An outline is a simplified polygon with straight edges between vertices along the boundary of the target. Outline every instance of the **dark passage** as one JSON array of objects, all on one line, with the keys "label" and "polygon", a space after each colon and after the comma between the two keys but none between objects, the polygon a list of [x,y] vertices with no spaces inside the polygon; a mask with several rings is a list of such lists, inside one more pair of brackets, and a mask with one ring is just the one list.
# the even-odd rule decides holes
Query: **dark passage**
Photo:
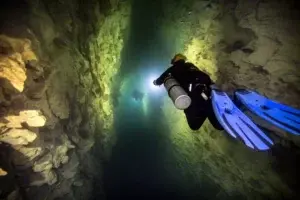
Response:
[{"label": "dark passage", "polygon": [[[128,197],[132,198],[147,199],[158,199],[162,198],[179,199],[195,199],[204,198],[212,199],[211,195],[215,196],[219,192],[219,188],[214,185],[207,180],[204,185],[197,185],[192,175],[187,175],[183,176],[176,162],[176,156],[172,150],[172,145],[169,139],[169,132],[166,127],[162,124],[163,118],[162,112],[160,108],[163,99],[159,96],[148,97],[150,101],[146,114],[142,107],[142,102],[133,102],[138,105],[133,105],[132,92],[137,87],[147,78],[143,76],[143,71],[150,71],[155,67],[159,66],[162,72],[167,66],[171,57],[171,50],[167,48],[173,46],[164,43],[159,33],[159,27],[162,14],[162,6],[159,1],[154,1],[150,0],[146,1],[135,0],[133,1],[131,26],[129,39],[127,44],[124,48],[121,70],[122,80],[128,80],[128,86],[124,91],[120,91],[118,106],[115,111],[115,127],[117,134],[117,142],[112,151],[111,159],[105,167],[104,174],[104,182],[106,194],[108,199],[119,199]],[[186,166],[186,171],[188,171],[188,166]],[[205,195],[205,191],[210,193]]]},{"label": "dark passage", "polygon": [[[117,134],[117,143],[113,149],[110,162],[108,164],[104,173],[106,191],[108,199],[117,199],[127,197],[161,197],[165,196],[172,197],[176,197],[180,191],[176,183],[168,174],[168,172],[164,165],[164,157],[166,152],[167,134],[167,130],[162,130],[162,126],[160,122],[162,118],[162,114],[159,108],[159,103],[160,99],[154,99],[150,109],[152,112],[148,114],[149,119],[145,122],[143,112],[137,108],[133,108],[130,104],[132,100],[131,93],[125,94],[127,92],[121,91],[122,94],[119,98],[119,105],[115,112],[116,116],[115,122],[115,126]],[[121,70],[123,80],[129,75],[133,76],[129,88],[134,88],[139,86],[138,72],[146,65],[151,66],[151,60],[164,60],[168,56],[162,57],[166,53],[162,43],[159,39],[157,29],[159,25],[159,18],[162,8],[159,1],[141,1],[137,0],[133,2],[131,26],[129,39],[127,45],[124,47]]]}]

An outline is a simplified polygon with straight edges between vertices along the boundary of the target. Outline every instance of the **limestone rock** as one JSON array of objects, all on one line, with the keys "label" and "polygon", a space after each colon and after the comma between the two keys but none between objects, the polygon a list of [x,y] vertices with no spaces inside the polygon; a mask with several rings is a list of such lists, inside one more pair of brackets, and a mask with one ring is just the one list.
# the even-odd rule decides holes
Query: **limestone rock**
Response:
[{"label": "limestone rock", "polygon": [[45,117],[46,121],[44,126],[48,128],[53,129],[57,123],[58,122],[58,118],[54,116],[54,115],[51,110],[49,106],[47,99],[45,94],[41,99],[35,100],[27,99],[27,101],[25,103],[25,108],[29,108],[32,110],[41,110],[41,111]]},{"label": "limestone rock", "polygon": [[14,147],[15,151],[13,151],[12,160],[13,158],[13,163],[19,168],[25,169],[30,167],[33,165],[32,160],[36,158],[43,153],[42,147],[36,147],[20,146],[16,146]]},{"label": "limestone rock", "polygon": [[74,177],[76,174],[78,169],[79,163],[79,161],[77,156],[74,151],[73,154],[69,157],[71,157],[68,163],[64,164],[59,170],[64,178],[66,179],[70,179]]},{"label": "limestone rock", "polygon": [[52,163],[54,168],[57,168],[64,164],[68,162],[69,158],[67,154],[69,150],[70,149],[74,148],[74,147],[69,140],[66,134],[62,132],[62,130],[58,127],[51,132],[49,132],[45,135],[44,136],[43,140],[44,140],[43,146],[49,150],[52,156]]},{"label": "limestone rock", "polygon": [[26,79],[26,72],[25,63],[29,61],[38,60],[35,54],[31,48],[31,44],[30,40],[26,39],[17,39],[5,36],[6,35],[0,35],[0,49],[1,49],[0,53],[2,53],[0,57],[0,78],[5,80],[5,83],[1,85],[12,92],[14,88],[17,92],[22,92],[24,88],[24,83]]},{"label": "limestone rock", "polygon": [[57,168],[62,164],[64,164],[68,162],[69,158],[67,154],[67,153],[69,149],[70,148],[66,145],[61,145],[56,148],[55,148],[53,156],[53,165],[56,169]]},{"label": "limestone rock", "polygon": [[45,171],[38,173],[34,173],[30,175],[29,179],[30,183],[29,185],[32,186],[41,186],[45,184],[52,185],[57,182],[57,177],[56,173],[52,170],[45,170]]},{"label": "limestone rock", "polygon": [[33,170],[35,172],[41,172],[47,170],[45,171],[52,169],[53,166],[52,161],[52,155],[49,153],[45,155],[34,163]]},{"label": "limestone rock", "polygon": [[60,85],[57,84],[58,81],[52,81],[52,83],[50,84],[48,89],[47,92],[49,104],[52,111],[55,116],[61,119],[65,119],[69,117],[69,103],[67,98],[65,89]]},{"label": "limestone rock", "polygon": [[26,91],[26,95],[30,98],[35,99],[41,99],[45,93],[47,89],[47,84],[46,86],[45,82],[41,82],[39,83],[31,84],[31,87]]},{"label": "limestone rock", "polygon": [[[4,90],[3,92],[4,89],[0,87],[0,105],[8,106],[9,105],[9,101],[7,100],[4,94]],[[5,115],[0,112],[0,116],[4,116]]]},{"label": "limestone rock", "polygon": [[24,123],[30,127],[42,127],[45,125],[46,121],[45,115],[44,117],[41,112],[42,111],[36,110],[25,110],[20,112],[18,116],[14,115],[11,115],[4,118],[8,121],[8,122],[6,126],[10,128],[22,128]]},{"label": "limestone rock", "polygon": [[79,148],[78,151],[83,154],[87,152],[94,146],[95,142],[93,138],[91,137],[87,138],[84,139],[82,138],[77,138],[78,140],[77,139],[78,143],[77,144]]},{"label": "limestone rock", "polygon": [[0,168],[0,176],[6,176],[7,174],[7,173],[4,169]]},{"label": "limestone rock", "polygon": [[13,145],[26,145],[35,140],[37,136],[36,133],[30,131],[26,129],[11,129],[6,132],[0,135],[0,141],[3,142]]},{"label": "limestone rock", "polygon": [[250,29],[241,27],[238,24],[237,19],[236,19],[231,15],[225,15],[222,21],[224,36],[224,40],[228,46],[226,51],[231,52],[240,49],[247,45],[251,41],[256,38],[256,36],[254,32]]},{"label": "limestone rock", "polygon": [[230,60],[237,66],[243,66],[244,62],[244,61],[246,58],[245,54],[242,51],[238,50],[233,52],[230,54]]},{"label": "limestone rock", "polygon": [[[28,70],[28,74],[29,78],[27,82],[27,87],[25,91],[27,96],[32,99],[40,99],[44,96],[47,89],[52,80],[53,76],[55,75],[57,71],[52,69],[49,69],[49,66],[44,63],[43,63],[39,65],[38,66],[38,63],[34,70]],[[41,65],[45,67],[45,71],[42,67],[37,67],[40,66]]]},{"label": "limestone rock", "polygon": [[0,79],[2,83],[2,87],[9,91],[10,93],[13,92],[13,93],[22,92],[24,88],[24,83],[27,77],[26,76],[26,72],[25,65],[22,59],[21,54],[17,53],[14,53],[13,55],[7,56],[0,55]]},{"label": "limestone rock", "polygon": [[36,63],[38,59],[37,58],[35,54],[32,50],[31,45],[31,41],[27,39],[25,39],[23,44],[23,51],[21,53],[22,55],[22,59],[27,63],[32,63],[30,64]]},{"label": "limestone rock", "polygon": [[267,63],[278,49],[280,48],[279,43],[274,40],[271,39],[266,37],[259,37],[259,38],[256,42],[256,50],[251,54],[249,56],[246,60],[250,63],[256,65],[261,66],[265,66]]},{"label": "limestone rock", "polygon": [[10,51],[19,52],[22,56],[22,60],[26,61],[37,60],[37,58],[35,54],[32,50],[31,45],[31,41],[25,38],[21,39],[9,37],[5,35],[0,35],[0,42],[1,40],[0,45],[5,42],[7,50],[9,47]]},{"label": "limestone rock", "polygon": [[[60,181],[59,183],[59,187],[56,188],[51,194],[49,198],[50,199],[55,199],[55,200],[61,197],[61,199],[65,200],[66,199],[65,196],[68,195],[72,195],[72,191],[71,188],[72,184],[72,180],[65,179],[65,180]],[[75,198],[71,198],[72,200]]]}]

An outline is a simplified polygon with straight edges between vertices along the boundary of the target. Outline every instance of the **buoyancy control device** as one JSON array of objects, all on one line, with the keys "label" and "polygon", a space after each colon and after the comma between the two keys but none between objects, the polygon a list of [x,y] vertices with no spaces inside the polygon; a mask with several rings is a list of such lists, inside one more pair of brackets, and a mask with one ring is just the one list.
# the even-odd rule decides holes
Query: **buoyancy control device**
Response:
[{"label": "buoyancy control device", "polygon": [[164,80],[164,86],[169,96],[172,100],[176,108],[180,110],[184,110],[188,108],[191,104],[192,101],[188,94],[185,91],[176,80],[174,77],[170,76]]}]

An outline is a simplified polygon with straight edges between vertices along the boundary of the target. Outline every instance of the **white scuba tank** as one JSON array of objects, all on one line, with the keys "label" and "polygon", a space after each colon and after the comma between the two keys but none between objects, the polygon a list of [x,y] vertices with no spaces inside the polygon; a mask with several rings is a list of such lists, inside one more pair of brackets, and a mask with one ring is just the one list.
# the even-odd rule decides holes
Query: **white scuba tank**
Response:
[{"label": "white scuba tank", "polygon": [[169,76],[164,82],[165,89],[166,89],[176,108],[180,110],[183,110],[188,108],[191,104],[191,99],[185,91],[175,79],[171,76]]}]

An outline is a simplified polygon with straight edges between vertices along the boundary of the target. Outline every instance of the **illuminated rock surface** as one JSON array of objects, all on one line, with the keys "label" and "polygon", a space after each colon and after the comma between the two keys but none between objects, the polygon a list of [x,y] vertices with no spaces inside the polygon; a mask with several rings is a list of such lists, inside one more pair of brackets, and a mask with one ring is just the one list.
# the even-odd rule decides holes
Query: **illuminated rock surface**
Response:
[{"label": "illuminated rock surface", "polygon": [[299,153],[300,139],[277,131],[273,136],[278,146],[267,152],[254,152],[230,138],[223,132],[215,131],[207,121],[199,131],[191,131],[186,123],[184,113],[175,109],[163,88],[152,87],[152,80],[166,69],[173,54],[181,52],[187,56],[188,60],[210,75],[215,82],[224,90],[231,93],[237,88],[252,88],[271,98],[290,105],[299,108],[300,58],[299,5],[278,0],[271,1],[243,1],[165,0],[159,1],[143,0],[92,0],[88,1],[74,0],[57,1],[37,0],[14,0],[1,7],[0,16],[0,199],[18,200],[25,199],[69,200],[118,199],[132,198],[175,199],[299,199]]},{"label": "illuminated rock surface", "polygon": [[[112,100],[110,96],[112,80],[119,68],[121,50],[123,45],[123,33],[127,26],[130,7],[127,2],[111,1],[89,1],[88,5],[81,1],[13,1],[1,7],[0,64],[0,77],[1,81],[0,100],[0,121],[1,163],[0,197],[10,199],[92,199],[93,182],[97,179],[101,180],[101,171],[96,165],[101,162],[95,158],[89,153],[95,142],[95,138],[100,138],[106,141],[107,148],[103,150],[102,155],[109,150],[113,140],[112,126],[113,120]],[[82,187],[83,184],[89,188]]]}]

